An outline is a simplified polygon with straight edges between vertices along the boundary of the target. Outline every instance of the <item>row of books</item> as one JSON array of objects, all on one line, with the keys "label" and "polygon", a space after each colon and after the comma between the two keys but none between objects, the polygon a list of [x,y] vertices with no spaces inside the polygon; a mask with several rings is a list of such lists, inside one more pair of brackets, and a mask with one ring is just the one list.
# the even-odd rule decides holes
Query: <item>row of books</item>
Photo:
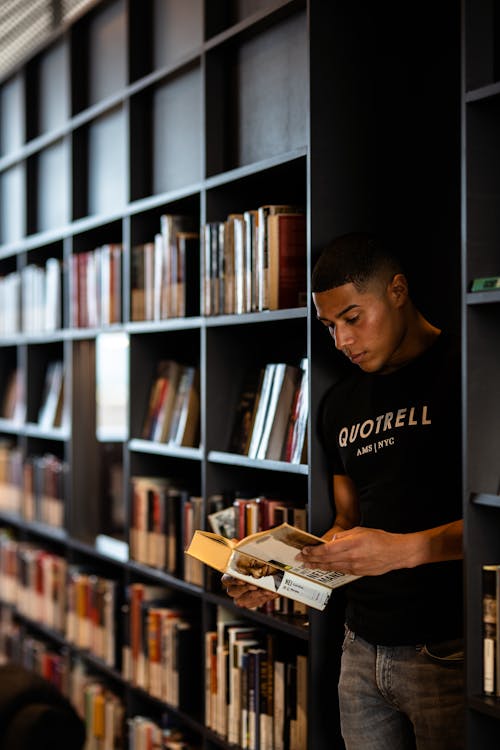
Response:
[{"label": "row of books", "polygon": [[125,707],[122,699],[92,673],[81,659],[72,659],[69,649],[56,650],[47,641],[24,632],[16,621],[12,608],[0,606],[0,663],[16,663],[46,679],[70,700],[86,725],[86,750],[150,750],[154,747],[160,750],[190,750],[193,746],[187,740],[184,733],[172,720],[166,711],[157,723],[144,715],[135,715],[125,719]]},{"label": "row of books", "polygon": [[189,733],[180,728],[168,712],[163,712],[157,723],[148,717],[138,714],[127,718],[123,699],[101,679],[97,678],[82,660],[76,660],[71,669],[70,676],[68,697],[75,707],[80,716],[85,720],[87,741],[84,750],[154,750],[194,750],[195,746],[190,740]]},{"label": "row of books", "polygon": [[229,445],[229,451],[249,456],[251,458],[284,461],[296,464],[306,462],[307,426],[309,406],[308,391],[308,359],[303,357],[299,366],[283,362],[269,363],[260,369],[254,368],[247,372],[241,389]]},{"label": "row of books", "polygon": [[229,314],[297,307],[305,304],[306,294],[306,217],[302,207],[286,204],[269,204],[242,212],[229,214],[225,221],[212,221],[202,226],[201,268],[202,288],[202,314],[207,315]]},{"label": "row of books", "polygon": [[30,264],[20,271],[14,271],[0,278],[0,335],[13,335],[20,332],[31,333],[39,333],[57,331],[62,325],[62,262],[56,258],[48,258],[42,265]]},{"label": "row of books", "polygon": [[300,528],[305,528],[306,518],[306,511],[305,504],[297,501],[276,496],[263,494],[257,496],[238,490],[211,494],[207,499],[208,525],[212,531],[230,539],[242,539],[250,534],[269,529],[284,522],[290,523]]},{"label": "row of books", "polygon": [[135,715],[125,720],[126,711],[122,698],[104,682],[96,678],[81,661],[77,661],[71,672],[70,693],[69,698],[86,724],[86,741],[85,750],[154,750],[194,750],[195,745],[190,742],[182,729],[178,727],[168,714],[164,713],[158,723],[142,715]]},{"label": "row of books", "polygon": [[245,750],[302,750],[307,744],[307,655],[292,650],[274,632],[266,631],[233,615],[222,607],[218,607],[216,627],[205,634],[205,724],[229,743],[237,745]]},{"label": "row of books", "polygon": [[148,440],[180,446],[195,447],[199,444],[200,418],[199,367],[180,363],[172,359],[162,359],[157,364],[149,394],[148,404],[142,428],[142,438]]},{"label": "row of books", "polygon": [[[159,230],[150,241],[135,244],[131,249],[131,321],[151,321],[199,314],[201,273],[201,312],[205,315],[229,314],[296,307],[306,304],[306,217],[303,207],[289,204],[268,204],[239,213],[230,213],[224,221],[207,222],[199,229],[190,215],[161,214]],[[56,258],[48,258],[43,265],[30,264],[21,271],[14,271],[0,277],[0,335],[54,331],[61,327],[63,262]],[[114,242],[70,255],[69,270],[72,327],[96,327],[122,321],[122,244]]]},{"label": "row of books", "polygon": [[48,551],[28,542],[15,540],[3,531],[0,534],[0,584],[3,601],[14,606],[20,614],[53,630],[63,634],[66,628],[67,608],[66,588],[67,580],[67,563],[64,557]]},{"label": "row of books", "polygon": [[129,546],[131,559],[152,567],[158,568],[197,585],[203,585],[202,566],[195,561],[184,558],[183,552],[191,539],[195,529],[203,526],[203,499],[185,489],[169,478],[136,475],[131,478],[132,490],[132,504]]},{"label": "row of books", "polygon": [[122,321],[122,253],[123,247],[121,243],[108,243],[94,249],[73,254],[70,258],[69,266],[70,284],[70,325],[76,328],[80,327],[89,328],[104,326]]},{"label": "row of books", "polygon": [[133,245],[131,252],[131,321],[155,321],[178,317],[197,315],[199,311],[199,290],[200,234],[192,216],[164,214],[160,216],[160,227],[151,241]]},{"label": "row of books", "polygon": [[42,676],[64,694],[68,693],[70,674],[70,665],[69,650],[63,647],[62,652],[57,651],[47,642],[24,631],[16,620],[15,613],[11,607],[0,606],[0,663],[10,662],[19,664],[25,668]]},{"label": "row of books", "polygon": [[38,522],[61,528],[64,524],[64,514],[66,490],[65,484],[69,466],[66,461],[51,453],[45,453],[41,455],[28,455],[25,459],[22,449],[9,441],[4,439],[0,444],[0,510],[20,515],[24,520]]},{"label": "row of books", "polygon": [[109,667],[121,670],[125,680],[175,707],[192,710],[201,694],[194,690],[192,680],[193,670],[199,667],[201,660],[198,619],[171,603],[171,592],[163,587],[133,582],[121,592],[118,582],[76,565],[69,565],[64,558],[2,534],[0,538],[0,584],[3,601],[12,606],[23,616],[63,635],[67,642],[92,655]]},{"label": "row of books", "polygon": [[107,665],[114,668],[119,667],[116,623],[119,605],[119,594],[117,582],[72,565],[67,568],[66,579],[64,583],[66,590],[66,614],[64,624],[64,634],[67,641],[80,649],[87,650]]},{"label": "row of books", "polygon": [[155,723],[152,719],[145,716],[136,716],[127,720],[128,728],[128,746],[130,750],[152,750],[157,748],[159,750],[189,750],[194,747],[184,737],[184,732],[178,728],[170,726],[168,719],[163,723]]},{"label": "row of books", "polygon": [[201,694],[193,683],[193,674],[199,673],[201,661],[199,618],[172,602],[170,592],[160,586],[132,583],[126,588],[126,604],[124,608],[124,634],[122,650],[122,673],[125,680],[174,707],[192,711],[198,708]]},{"label": "row of books", "polygon": [[500,564],[484,564],[482,568],[482,627],[483,649],[483,691],[485,695],[500,697]]},{"label": "row of books", "polygon": [[116,582],[74,565],[69,565],[65,558],[28,542],[13,539],[3,532],[0,536],[0,583],[3,601],[13,606],[22,615],[30,620],[39,623],[64,636],[67,641],[79,648],[88,651],[110,667],[118,667],[117,642],[118,586]]},{"label": "row of books", "polygon": [[110,689],[108,685],[93,674],[82,661],[77,661],[71,670],[71,677],[68,697],[85,723],[86,733],[85,750],[112,750],[116,748],[120,750],[126,747],[125,722],[125,706],[121,697]]}]

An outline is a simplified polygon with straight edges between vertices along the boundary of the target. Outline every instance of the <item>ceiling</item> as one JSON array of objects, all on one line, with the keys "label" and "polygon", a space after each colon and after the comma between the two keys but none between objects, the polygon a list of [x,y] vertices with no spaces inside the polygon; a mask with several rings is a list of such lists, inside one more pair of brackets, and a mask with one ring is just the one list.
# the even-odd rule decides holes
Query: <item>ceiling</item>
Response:
[{"label": "ceiling", "polygon": [[67,25],[89,5],[95,4],[95,0],[0,0],[0,81],[4,79],[38,49],[42,48],[52,36],[63,26]]}]

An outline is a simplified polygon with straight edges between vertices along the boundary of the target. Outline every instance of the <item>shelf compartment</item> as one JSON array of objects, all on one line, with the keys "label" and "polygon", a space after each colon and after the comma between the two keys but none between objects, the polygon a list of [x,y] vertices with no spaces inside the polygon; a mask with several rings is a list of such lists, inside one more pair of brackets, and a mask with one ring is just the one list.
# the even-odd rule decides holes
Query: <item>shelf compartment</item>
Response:
[{"label": "shelf compartment", "polygon": [[465,82],[467,91],[500,81],[500,16],[498,10],[498,4],[492,0],[487,0],[479,4],[468,3],[466,7],[465,40]]},{"label": "shelf compartment", "polygon": [[22,73],[18,73],[10,78],[0,86],[0,158],[13,153],[22,148],[25,138],[25,90],[24,77]]},{"label": "shelf compartment", "polygon": [[[145,421],[151,404],[152,386],[158,375],[158,366],[160,361],[171,360],[179,364],[200,368],[200,330],[188,328],[140,335],[130,334],[130,391],[134,396],[131,403],[130,426],[130,433],[131,439],[138,438],[147,439],[144,433]],[[159,440],[157,445],[166,447],[168,443]],[[168,455],[168,451],[158,451],[163,455]],[[175,449],[172,455],[180,455]],[[191,458],[197,454],[186,454]]]},{"label": "shelf compartment", "polygon": [[[269,363],[276,363],[280,362],[298,366],[306,353],[307,331],[307,319],[302,317],[271,320],[266,326],[265,337],[260,326],[250,323],[239,326],[206,327],[206,340],[207,379],[206,388],[206,445],[210,456],[213,451],[226,452],[229,446],[242,390],[249,372],[264,367]],[[224,461],[233,460],[245,466],[256,465],[243,455],[232,459],[230,454],[226,454]],[[276,462],[281,469],[292,465]],[[301,472],[305,470],[292,468],[292,471]]]},{"label": "shelf compartment", "polygon": [[70,91],[69,52],[66,40],[62,38],[34,59],[29,62],[26,69],[27,137],[28,142],[37,137],[58,130],[66,125],[71,114]]},{"label": "shelf compartment", "polygon": [[146,0],[140,4],[130,3],[130,33],[131,37],[130,80],[134,81],[143,77],[152,71],[165,68],[178,62],[202,47],[203,41],[203,3],[199,0],[185,0],[182,4],[171,0]]},{"label": "shelf compartment", "polygon": [[499,486],[500,472],[497,437],[500,430],[500,401],[491,395],[497,393],[500,376],[500,357],[496,346],[492,342],[497,341],[500,322],[500,307],[496,305],[483,305],[467,307],[467,359],[469,363],[467,382],[467,393],[468,415],[467,421],[468,463],[468,486],[473,488],[478,493],[494,494]]},{"label": "shelf compartment", "polygon": [[281,21],[280,25],[273,25],[248,39],[232,39],[227,43],[209,50],[207,54],[206,105],[206,175],[209,176],[305,146],[307,142],[306,13],[299,12]]},{"label": "shelf compartment", "polygon": [[[27,411],[26,420],[32,427],[37,426],[40,433],[47,429],[54,428],[53,421],[49,423],[48,418],[48,409],[55,415],[58,397],[56,390],[58,372],[54,372],[53,395],[46,391],[46,380],[49,368],[54,369],[52,363],[59,363],[64,371],[64,351],[62,342],[56,342],[51,344],[35,345],[28,346],[27,369],[28,373],[27,386]],[[38,425],[39,417],[44,417],[42,407],[46,408],[45,423],[42,418],[42,425]],[[53,403],[45,403],[50,398]]]},{"label": "shelf compartment", "polygon": [[0,173],[0,245],[18,242],[26,235],[26,185],[25,178],[26,164],[22,162]]},{"label": "shelf compartment", "polygon": [[[125,88],[127,81],[128,52],[127,35],[128,21],[125,0],[114,0],[86,15],[72,27],[71,47],[72,53],[72,85],[73,99],[72,106],[73,114],[77,114],[88,107]],[[86,65],[81,61],[87,61]]]},{"label": "shelf compartment", "polygon": [[130,104],[131,179],[132,189],[131,200],[137,200],[150,195],[161,194],[198,182],[201,178],[201,125],[202,121],[201,100],[202,79],[199,59],[195,60],[132,97]]},{"label": "shelf compartment", "polygon": [[128,184],[126,164],[127,132],[125,109],[120,105],[113,108],[75,132],[73,136],[73,188],[74,194],[73,215],[76,220],[89,215],[110,214],[122,212],[128,201]]},{"label": "shelf compartment", "polygon": [[500,152],[498,145],[498,132],[500,128],[500,96],[486,102],[482,102],[466,108],[467,145],[466,206],[467,246],[466,278],[469,284],[474,278],[497,276],[500,272],[498,249],[500,242]]},{"label": "shelf compartment", "polygon": [[36,187],[28,192],[28,234],[46,232],[66,226],[71,219],[70,190],[70,160],[69,141],[65,139],[60,139],[29,158],[27,164],[29,185]]}]

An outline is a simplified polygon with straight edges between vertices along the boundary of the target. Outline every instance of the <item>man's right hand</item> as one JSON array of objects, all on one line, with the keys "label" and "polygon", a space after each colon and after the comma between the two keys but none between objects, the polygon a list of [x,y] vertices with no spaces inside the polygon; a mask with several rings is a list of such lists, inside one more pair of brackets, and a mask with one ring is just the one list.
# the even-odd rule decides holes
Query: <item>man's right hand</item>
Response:
[{"label": "man's right hand", "polygon": [[268,591],[238,579],[235,578],[225,573],[222,577],[221,582],[227,593],[234,601],[237,606],[253,609],[261,606],[269,601],[278,598],[278,594]]}]

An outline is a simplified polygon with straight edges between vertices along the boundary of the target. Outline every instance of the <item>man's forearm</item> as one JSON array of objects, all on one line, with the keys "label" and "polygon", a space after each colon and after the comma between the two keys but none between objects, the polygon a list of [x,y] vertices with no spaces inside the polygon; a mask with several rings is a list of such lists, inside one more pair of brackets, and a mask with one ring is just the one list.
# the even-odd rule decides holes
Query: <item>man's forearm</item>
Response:
[{"label": "man's forearm", "polygon": [[463,520],[457,521],[423,531],[407,534],[405,542],[409,553],[407,567],[415,567],[422,564],[462,559],[463,555]]}]

